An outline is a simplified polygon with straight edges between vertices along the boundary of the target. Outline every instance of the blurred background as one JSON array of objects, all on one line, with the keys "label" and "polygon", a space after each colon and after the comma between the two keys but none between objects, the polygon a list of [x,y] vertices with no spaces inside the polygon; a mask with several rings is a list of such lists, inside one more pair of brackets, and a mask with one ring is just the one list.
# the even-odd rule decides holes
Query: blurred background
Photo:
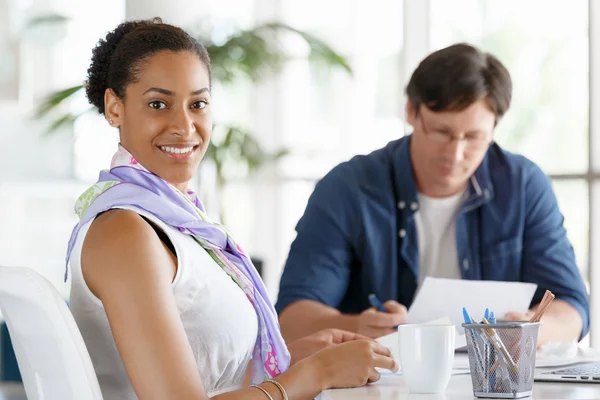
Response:
[{"label": "blurred background", "polygon": [[[0,265],[30,266],[51,280],[67,299],[69,283],[63,283],[65,248],[76,219],[72,209],[77,196],[96,179],[99,170],[107,167],[117,143],[117,132],[91,111],[81,90],[77,90],[85,78],[93,45],[122,20],[159,16],[190,31],[207,45],[216,66],[214,94],[215,145],[202,165],[195,184],[213,217],[224,221],[238,240],[262,266],[262,275],[275,300],[279,278],[298,221],[316,181],[338,163],[356,154],[366,154],[411,131],[404,121],[404,88],[415,65],[431,51],[464,40],[495,54],[510,70],[514,83],[513,105],[496,130],[496,140],[504,147],[533,159],[551,176],[579,266],[592,294],[593,315],[600,316],[600,139],[599,116],[600,38],[600,8],[594,0],[380,0],[373,2],[350,0],[102,0],[0,0],[0,167]],[[600,323],[593,317],[592,344],[600,345]]]}]

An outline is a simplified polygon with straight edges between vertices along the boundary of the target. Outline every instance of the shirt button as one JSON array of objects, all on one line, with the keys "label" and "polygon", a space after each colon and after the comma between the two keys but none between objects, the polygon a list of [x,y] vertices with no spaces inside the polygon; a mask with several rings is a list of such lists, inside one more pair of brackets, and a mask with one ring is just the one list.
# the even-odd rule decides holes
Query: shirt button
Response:
[{"label": "shirt button", "polygon": [[414,202],[412,202],[410,206],[411,210],[416,211],[418,208],[418,203]]},{"label": "shirt button", "polygon": [[463,262],[463,268],[465,271],[469,270],[469,263],[468,259],[464,259]]},{"label": "shirt button", "polygon": [[404,209],[405,205],[405,202],[404,201],[400,201],[397,203],[397,207],[400,209]]},{"label": "shirt button", "polygon": [[406,231],[404,229],[400,229],[398,233],[398,234],[400,238],[404,238],[406,235]]}]

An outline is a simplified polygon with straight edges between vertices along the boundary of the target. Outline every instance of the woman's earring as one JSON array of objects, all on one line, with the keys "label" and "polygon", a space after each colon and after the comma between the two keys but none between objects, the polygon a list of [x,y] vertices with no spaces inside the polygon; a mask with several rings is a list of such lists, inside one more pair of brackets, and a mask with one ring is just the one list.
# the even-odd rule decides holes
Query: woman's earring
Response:
[{"label": "woman's earring", "polygon": [[113,122],[112,118],[109,117],[109,123],[112,124],[113,124]]}]

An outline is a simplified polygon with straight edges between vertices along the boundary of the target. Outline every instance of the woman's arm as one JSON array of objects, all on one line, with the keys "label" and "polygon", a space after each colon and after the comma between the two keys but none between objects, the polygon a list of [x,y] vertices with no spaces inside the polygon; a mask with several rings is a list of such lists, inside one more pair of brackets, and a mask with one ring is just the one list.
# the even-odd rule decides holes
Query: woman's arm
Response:
[{"label": "woman's arm", "polygon": [[[173,398],[184,400],[195,400],[208,398],[174,300],[171,285],[177,269],[177,260],[159,238],[151,226],[134,212],[125,210],[111,210],[97,217],[86,236],[82,253],[82,271],[88,287],[103,303],[117,347],[134,390],[141,400]],[[325,349],[301,361],[276,379],[286,388],[290,399],[311,399],[326,388],[342,386],[358,386],[378,379],[377,367],[393,369],[395,365],[387,350],[376,343],[367,341],[356,341]],[[248,387],[241,390],[216,396],[220,400],[236,399],[267,400],[265,394],[257,388]],[[261,383],[274,399],[283,399],[276,386],[270,383]]]},{"label": "woman's arm", "polygon": [[160,239],[152,227],[135,212],[126,210],[110,210],[95,219],[85,239],[82,252],[82,272],[88,287],[103,303],[115,342],[134,390],[140,399],[207,399],[197,368],[196,362],[178,313],[171,286],[176,273],[177,260]]}]

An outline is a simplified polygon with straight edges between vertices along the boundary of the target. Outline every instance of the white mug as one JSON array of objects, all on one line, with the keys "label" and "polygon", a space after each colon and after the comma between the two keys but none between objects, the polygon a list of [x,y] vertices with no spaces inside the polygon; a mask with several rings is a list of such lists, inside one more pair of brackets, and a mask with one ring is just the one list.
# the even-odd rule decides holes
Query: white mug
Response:
[{"label": "white mug", "polygon": [[409,324],[399,326],[399,353],[402,372],[405,381],[411,393],[440,393],[444,392],[450,380],[454,357],[455,337],[455,325],[439,325]]}]

